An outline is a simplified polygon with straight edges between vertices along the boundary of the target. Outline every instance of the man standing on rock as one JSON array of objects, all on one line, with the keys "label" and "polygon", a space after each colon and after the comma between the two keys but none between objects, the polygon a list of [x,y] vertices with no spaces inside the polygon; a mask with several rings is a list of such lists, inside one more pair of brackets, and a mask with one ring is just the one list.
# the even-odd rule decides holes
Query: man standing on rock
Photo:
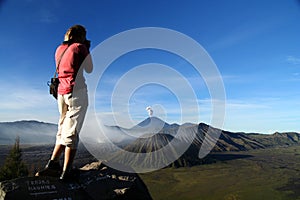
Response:
[{"label": "man standing on rock", "polygon": [[[87,84],[86,86],[84,75],[83,77],[83,72],[92,73],[93,67],[91,57],[89,53],[90,41],[86,39],[86,29],[80,25],[74,25],[68,29],[65,35],[64,42],[56,49],[55,58],[59,81],[57,102],[60,115],[58,126],[58,131],[56,137],[56,143],[51,158],[44,169],[51,169],[61,171],[60,179],[63,180],[68,179],[72,177],[72,165],[76,152],[79,140],[79,133],[83,123],[88,105]],[[59,159],[62,153],[64,151],[64,161],[62,170],[59,163]]]}]

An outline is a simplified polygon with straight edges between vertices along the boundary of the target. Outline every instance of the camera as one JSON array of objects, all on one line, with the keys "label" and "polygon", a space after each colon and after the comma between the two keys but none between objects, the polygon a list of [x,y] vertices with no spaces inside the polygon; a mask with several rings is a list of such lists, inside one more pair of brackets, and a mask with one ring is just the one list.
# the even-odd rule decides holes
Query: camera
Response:
[{"label": "camera", "polygon": [[91,41],[86,39],[84,42],[84,43],[89,50],[90,46]]}]

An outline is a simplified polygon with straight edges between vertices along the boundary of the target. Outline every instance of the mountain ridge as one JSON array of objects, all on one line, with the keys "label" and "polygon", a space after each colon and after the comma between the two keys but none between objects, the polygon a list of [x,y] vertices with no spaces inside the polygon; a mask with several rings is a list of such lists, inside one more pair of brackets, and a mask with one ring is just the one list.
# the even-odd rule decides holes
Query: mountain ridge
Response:
[{"label": "mountain ridge", "polygon": [[18,135],[20,138],[20,142],[24,144],[35,144],[48,143],[53,141],[54,143],[57,130],[57,125],[55,124],[44,122],[33,120],[19,120],[21,121],[7,122],[0,122],[0,144],[13,144],[15,140],[15,139]]},{"label": "mountain ridge", "polygon": [[[213,127],[202,122],[198,124],[190,123],[187,122],[181,125],[175,123],[171,124],[165,122],[159,118],[155,117],[149,117],[130,129],[126,129],[118,126],[109,126],[116,130],[120,129],[121,130],[133,131],[133,133],[138,133],[138,137],[151,133],[148,135],[154,135],[155,131],[160,134],[168,134],[174,137],[179,130],[194,132],[199,132],[197,138],[193,143],[201,143],[209,128],[213,131],[221,131],[215,151],[230,151],[255,149],[263,146],[265,147],[276,146],[276,142],[280,145],[291,145],[300,143],[300,134],[296,132],[276,132],[272,134],[255,133],[235,132],[228,131]],[[5,122],[0,122],[0,144],[9,144],[13,143],[17,135],[21,136],[21,142],[26,143],[30,143],[48,142],[54,140],[56,134],[57,128],[56,124],[34,120],[19,120],[21,121]],[[180,138],[189,142],[191,142],[188,133]],[[130,142],[135,138],[131,137]],[[155,127],[158,123],[159,127]],[[242,148],[243,145],[247,147]]]},{"label": "mountain ridge", "polygon": [[[198,155],[205,140],[213,146],[206,146],[211,153],[241,151],[247,151],[257,149],[263,149],[271,147],[290,145],[300,145],[300,134],[292,132],[286,133],[275,133],[271,135],[255,134],[248,134],[240,132],[232,132],[219,129],[203,123],[197,124],[184,124],[174,129],[168,130],[168,126],[155,134],[148,134],[130,143],[123,148],[127,152],[132,152],[136,154],[121,153],[112,158],[112,162],[126,163],[139,168],[159,168],[162,166],[170,166],[180,167],[191,166],[209,162],[211,163],[209,155],[206,157],[201,159]],[[182,155],[180,151],[181,146],[187,144],[189,147]],[[159,151],[159,150],[168,145],[169,151],[165,152]],[[219,134],[218,140],[214,143],[211,137]],[[169,163],[171,159],[175,159],[173,163]]]}]

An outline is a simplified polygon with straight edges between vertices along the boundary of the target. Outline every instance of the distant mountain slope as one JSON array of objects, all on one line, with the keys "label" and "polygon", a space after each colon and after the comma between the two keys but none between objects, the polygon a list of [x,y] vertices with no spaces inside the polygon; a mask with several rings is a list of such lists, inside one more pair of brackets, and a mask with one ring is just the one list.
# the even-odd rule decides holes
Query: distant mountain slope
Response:
[{"label": "distant mountain slope", "polygon": [[289,145],[296,145],[300,144],[300,134],[295,132],[289,132],[281,133],[277,132],[271,135],[263,134],[247,134],[249,137],[262,144],[266,147],[284,146]]},{"label": "distant mountain slope", "polygon": [[242,151],[254,149],[264,148],[264,145],[250,137],[247,134],[243,133],[236,133],[217,129],[203,123],[200,123],[199,126],[198,131],[199,129],[199,134],[203,135],[203,134],[207,133],[209,127],[212,131],[221,131],[220,137],[219,137],[218,141],[213,149],[213,151],[217,152],[228,151]]},{"label": "distant mountain slope", "polygon": [[173,126],[167,123],[159,118],[155,117],[149,117],[147,118],[130,129],[130,131],[139,135],[140,136],[146,134],[152,133],[156,133],[160,132],[165,129],[167,129]]},{"label": "distant mountain slope", "polygon": [[[218,129],[208,125],[204,123],[201,123],[197,125],[190,124],[184,127],[180,126],[177,130],[181,130],[184,134],[181,135],[180,139],[187,142],[191,142],[197,146],[201,146],[205,136],[209,136],[209,132],[214,133],[217,131],[221,132],[217,142],[212,150],[213,152],[232,151],[245,151],[255,149],[265,148],[277,146],[292,145],[300,145],[300,134],[295,132],[278,133],[270,134],[247,133],[239,132],[232,132]],[[193,139],[190,137],[195,134],[197,136]]]},{"label": "distant mountain slope", "polygon": [[24,144],[25,143],[33,144],[42,143],[52,143],[55,141],[55,137],[57,129],[57,125],[49,123],[40,122],[31,120],[32,121],[27,121],[5,122],[0,122],[0,144],[13,144],[15,141],[16,136],[20,136],[20,142]]},{"label": "distant mountain slope", "polygon": [[[239,132],[232,132],[218,129],[203,123],[196,124],[186,123],[181,125],[175,124],[169,124],[156,117],[149,117],[130,129],[126,129],[116,126],[107,126],[107,131],[111,141],[133,152],[150,152],[158,150],[166,145],[175,138],[176,140],[190,144],[192,144],[188,152],[193,152],[193,154],[200,149],[205,137],[209,138],[209,134],[220,132],[220,136],[212,150],[213,152],[232,151],[245,151],[253,149],[265,148],[277,146],[292,145],[296,145],[300,144],[300,133],[291,132],[268,134],[247,133]],[[15,122],[4,122],[0,123],[0,144],[13,144],[17,135],[21,137],[21,143],[32,143],[30,144],[45,143],[51,144],[54,142],[57,129],[57,125],[49,123],[34,121],[17,121]]]},{"label": "distant mountain slope", "polygon": [[165,128],[169,126],[170,125],[166,122],[157,117],[149,117],[147,118],[141,122],[139,123],[135,126],[134,127],[134,128],[143,127],[151,126],[156,127],[161,126]]},{"label": "distant mountain slope", "polygon": [[125,149],[126,150],[130,152],[139,153],[147,153],[156,151],[162,148],[170,143],[174,138],[174,137],[168,134],[154,134],[156,135],[152,135],[149,137],[144,137],[136,139],[134,142],[126,146]]},{"label": "distant mountain slope", "polygon": [[[131,152],[131,154],[125,153],[121,151],[113,157],[111,158],[110,162],[111,162],[129,165],[136,169],[157,169],[168,166],[179,167],[191,166],[202,163],[204,162],[197,157],[198,153],[198,149],[193,143],[181,156],[179,151],[180,145],[179,140],[168,134],[158,133],[159,134],[150,135],[148,138],[146,137],[136,139],[133,143],[128,144],[124,149],[127,152]],[[162,148],[166,147],[168,144],[168,150],[163,152]]]},{"label": "distant mountain slope", "polygon": [[[200,148],[203,142],[204,138],[210,134],[216,134],[216,132],[220,132],[220,135],[217,142],[213,148],[212,150],[213,152],[232,151],[239,151],[255,149],[260,148],[264,148],[264,145],[257,141],[253,138],[249,137],[247,134],[243,133],[235,133],[218,129],[208,125],[204,123],[199,123],[201,124],[190,124],[183,126],[179,126],[181,127],[177,130],[180,130],[181,135],[179,139],[187,142],[192,143]],[[192,137],[195,136],[194,138]]]},{"label": "distant mountain slope", "polygon": [[[198,155],[205,138],[209,138],[210,134],[214,135],[217,131],[221,134],[210,152],[239,151],[246,151],[255,149],[259,149],[277,146],[290,145],[295,145],[300,144],[300,134],[296,133],[274,133],[273,135],[261,134],[257,134],[253,133],[249,134],[240,132],[231,132],[218,129],[203,123],[197,124],[191,124],[187,123],[180,126],[178,125],[171,127],[171,125],[166,126],[156,134],[149,134],[137,139],[126,146],[124,150],[135,153],[130,155],[125,155],[121,153],[113,158],[114,161],[118,161],[122,163],[126,163],[132,166],[143,167],[149,168],[150,166],[154,168],[158,167],[164,164],[170,166],[182,167],[183,166],[191,166],[206,162],[211,162],[209,156],[203,159],[199,159]],[[190,145],[188,149],[181,155],[178,154],[178,145],[182,144],[182,142]],[[172,145],[169,152],[166,154],[160,150],[167,145]],[[170,158],[174,158],[175,162],[168,164]],[[152,153],[145,155],[145,153]]]},{"label": "distant mountain slope", "polygon": [[[160,166],[166,166],[169,157],[165,156],[164,153],[159,151],[162,148],[168,144],[173,138],[173,136],[165,134],[156,134],[152,135],[149,135],[149,137],[144,137],[136,139],[135,141],[127,145],[124,149],[126,152],[121,151],[112,157],[110,161],[111,162],[129,165],[130,166],[135,169],[152,168],[150,169],[161,168]],[[152,154],[146,154],[152,152]],[[130,152],[132,153],[125,153]]]}]

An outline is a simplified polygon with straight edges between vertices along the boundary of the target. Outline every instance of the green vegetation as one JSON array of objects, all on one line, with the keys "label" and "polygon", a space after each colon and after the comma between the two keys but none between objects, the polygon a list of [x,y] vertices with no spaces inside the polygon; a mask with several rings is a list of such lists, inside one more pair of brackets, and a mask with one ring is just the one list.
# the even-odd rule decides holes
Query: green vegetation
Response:
[{"label": "green vegetation", "polygon": [[178,199],[217,200],[248,200],[258,199],[287,200],[300,199],[300,146],[291,146],[293,147],[262,149],[243,152],[227,152],[215,154],[220,158],[216,163],[196,166],[188,168],[182,168],[174,169],[170,168],[164,169],[150,173],[140,174],[141,177],[147,186],[154,200],[161,199],[170,199],[174,200]]},{"label": "green vegetation", "polygon": [[20,139],[18,136],[15,141],[15,143],[5,161],[4,165],[1,167],[0,172],[0,181],[7,180],[24,176],[26,176],[28,175],[28,171],[26,166],[25,165],[22,160],[22,152],[19,145]]}]

